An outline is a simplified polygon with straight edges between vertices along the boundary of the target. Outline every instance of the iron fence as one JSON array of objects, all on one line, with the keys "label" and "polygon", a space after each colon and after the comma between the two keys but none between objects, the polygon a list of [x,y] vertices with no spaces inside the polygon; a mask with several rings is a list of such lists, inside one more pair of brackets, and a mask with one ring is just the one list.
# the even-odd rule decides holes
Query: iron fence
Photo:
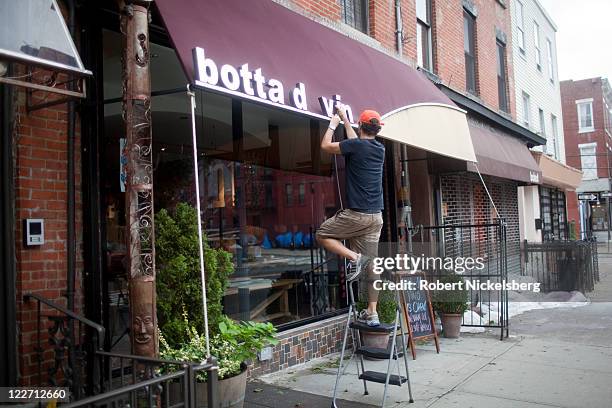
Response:
[{"label": "iron fence", "polygon": [[[410,238],[409,251],[413,256],[420,256],[459,259],[457,258],[481,258],[484,268],[463,268],[459,270],[453,268],[467,280],[478,282],[502,283],[507,280],[509,256],[507,248],[506,225],[502,218],[490,223],[445,225],[437,226],[417,226],[408,229],[407,234]],[[468,327],[496,328],[500,329],[500,339],[508,336],[508,325],[509,321],[508,306],[508,295],[507,290],[497,290],[473,289],[469,288],[468,293],[468,299],[471,313],[464,314],[462,325]],[[428,279],[437,279],[449,272],[446,268],[434,267],[424,271]]]},{"label": "iron fence", "polygon": [[521,245],[522,275],[531,277],[536,281],[541,283],[540,288],[542,292],[561,291],[572,291],[589,292],[594,289],[594,284],[599,281],[599,272],[597,242],[594,238],[587,240],[563,241],[553,241],[538,243],[523,241]]},{"label": "iron fence", "polygon": [[[105,328],[37,294],[25,294],[25,302],[36,301],[37,324],[33,350],[38,372],[30,385],[66,387],[70,390],[70,402],[61,406],[74,407],[164,407],[168,408],[214,406],[218,405],[218,367],[214,359],[203,364],[164,360],[125,354],[110,353],[103,350]],[[199,385],[196,376],[203,371],[206,375],[206,392],[201,392],[203,386]]]}]

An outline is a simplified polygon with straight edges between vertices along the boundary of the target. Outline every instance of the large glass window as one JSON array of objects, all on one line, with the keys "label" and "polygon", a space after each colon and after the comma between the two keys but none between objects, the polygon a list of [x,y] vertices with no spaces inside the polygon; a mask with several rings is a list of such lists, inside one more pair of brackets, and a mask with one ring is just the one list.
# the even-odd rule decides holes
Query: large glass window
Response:
[{"label": "large glass window", "polygon": [[432,54],[431,21],[431,13],[430,9],[431,5],[430,0],[416,0],[416,8],[417,24],[416,28],[417,58],[417,64],[422,67],[428,70],[432,70]]},{"label": "large glass window", "polygon": [[[224,311],[231,317],[244,320],[269,321],[282,328],[307,319],[322,317],[348,306],[344,284],[344,264],[317,246],[313,234],[324,220],[334,215],[340,207],[340,196],[343,192],[344,161],[339,155],[335,172],[332,156],[321,151],[318,144],[328,124],[298,114],[198,89],[196,117],[199,158],[200,199],[208,245],[231,252],[235,268],[224,297]],[[191,121],[189,100],[184,90],[185,79],[173,50],[152,44],[157,51],[152,61],[152,85],[157,94],[151,99],[152,114],[155,212],[165,208],[171,212],[177,204],[184,202],[194,206],[196,202],[192,150]],[[121,183],[121,151],[125,133],[119,97],[121,87],[120,44],[118,34],[105,31],[105,91],[108,91],[104,122],[105,132],[103,203],[106,209],[107,253],[109,276],[124,276],[108,287],[113,299],[127,294],[124,260],[125,254],[125,196]]]},{"label": "large glass window", "polygon": [[475,17],[466,10],[463,13],[464,17],[464,49],[465,59],[466,81],[466,87],[467,91],[476,94],[476,64],[475,31]]},{"label": "large glass window", "polygon": [[344,23],[345,23],[364,33],[368,33],[368,0],[342,0],[342,15]]}]

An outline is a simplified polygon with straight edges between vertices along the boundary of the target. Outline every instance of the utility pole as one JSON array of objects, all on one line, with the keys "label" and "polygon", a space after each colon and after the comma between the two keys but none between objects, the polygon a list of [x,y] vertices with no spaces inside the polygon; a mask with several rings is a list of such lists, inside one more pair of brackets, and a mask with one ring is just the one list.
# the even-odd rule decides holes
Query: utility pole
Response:
[{"label": "utility pole", "polygon": [[158,357],[158,345],[156,305],[154,229],[151,112],[150,60],[148,24],[150,19],[149,10],[152,0],[120,0],[121,18],[121,29],[124,39],[122,63],[123,75],[123,114],[127,141],[124,153],[127,158],[126,206],[126,232],[128,259],[130,317],[132,352],[137,355],[152,357]]}]

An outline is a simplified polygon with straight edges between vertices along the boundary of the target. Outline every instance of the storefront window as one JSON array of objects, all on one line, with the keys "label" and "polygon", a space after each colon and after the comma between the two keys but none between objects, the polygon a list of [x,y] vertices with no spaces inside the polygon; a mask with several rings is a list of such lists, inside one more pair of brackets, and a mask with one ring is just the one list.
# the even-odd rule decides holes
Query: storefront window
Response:
[{"label": "storefront window", "polygon": [[[231,252],[235,267],[224,300],[224,311],[231,317],[242,320],[269,321],[280,327],[297,324],[307,319],[325,316],[347,306],[341,261],[329,257],[316,244],[314,233],[321,223],[340,208],[339,191],[343,190],[337,181],[331,155],[320,152],[319,143],[327,124],[304,116],[209,92],[197,91],[196,121],[199,158],[200,199],[208,244]],[[157,95],[152,97],[152,115],[155,212],[164,208],[170,211],[180,202],[196,205],[194,180],[190,107],[187,92],[158,89]],[[126,294],[126,279],[124,275],[125,237],[124,193],[121,181],[121,148],[125,134],[120,102],[111,99],[105,106],[105,136],[104,203],[108,212],[106,220],[108,267],[118,278],[109,288],[115,297]],[[176,56],[159,46],[159,63],[152,67],[152,84],[178,84],[178,79],[155,80],[156,75],[164,75],[164,65],[176,76]],[[109,58],[105,66],[105,88],[114,98],[120,76],[120,59]],[[337,162],[340,181],[344,180],[344,163],[340,156]],[[109,32],[107,38],[113,43],[116,35]],[[110,51],[115,47],[104,44]]]}]

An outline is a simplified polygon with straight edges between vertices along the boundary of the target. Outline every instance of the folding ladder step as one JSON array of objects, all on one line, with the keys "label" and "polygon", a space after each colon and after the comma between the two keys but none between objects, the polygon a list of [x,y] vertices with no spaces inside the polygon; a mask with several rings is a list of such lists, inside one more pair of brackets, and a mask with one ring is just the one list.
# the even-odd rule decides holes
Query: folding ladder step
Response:
[{"label": "folding ladder step", "polygon": [[[386,373],[380,372],[370,371],[366,371],[358,377],[360,379],[368,381],[380,383],[384,384],[386,380]],[[389,380],[389,384],[399,386],[407,381],[405,376],[400,377],[397,375],[390,375]]]},{"label": "folding ladder step", "polygon": [[382,323],[378,326],[368,326],[365,322],[354,321],[349,324],[350,328],[355,329],[362,331],[369,332],[383,332],[390,333],[394,331],[394,324],[388,324]]},{"label": "folding ladder step", "polygon": [[[389,359],[390,355],[390,351],[384,348],[368,347],[361,347],[356,350],[355,354],[356,353],[367,357],[379,359]],[[393,353],[393,359],[403,356],[403,352],[398,352],[397,357]]]}]

